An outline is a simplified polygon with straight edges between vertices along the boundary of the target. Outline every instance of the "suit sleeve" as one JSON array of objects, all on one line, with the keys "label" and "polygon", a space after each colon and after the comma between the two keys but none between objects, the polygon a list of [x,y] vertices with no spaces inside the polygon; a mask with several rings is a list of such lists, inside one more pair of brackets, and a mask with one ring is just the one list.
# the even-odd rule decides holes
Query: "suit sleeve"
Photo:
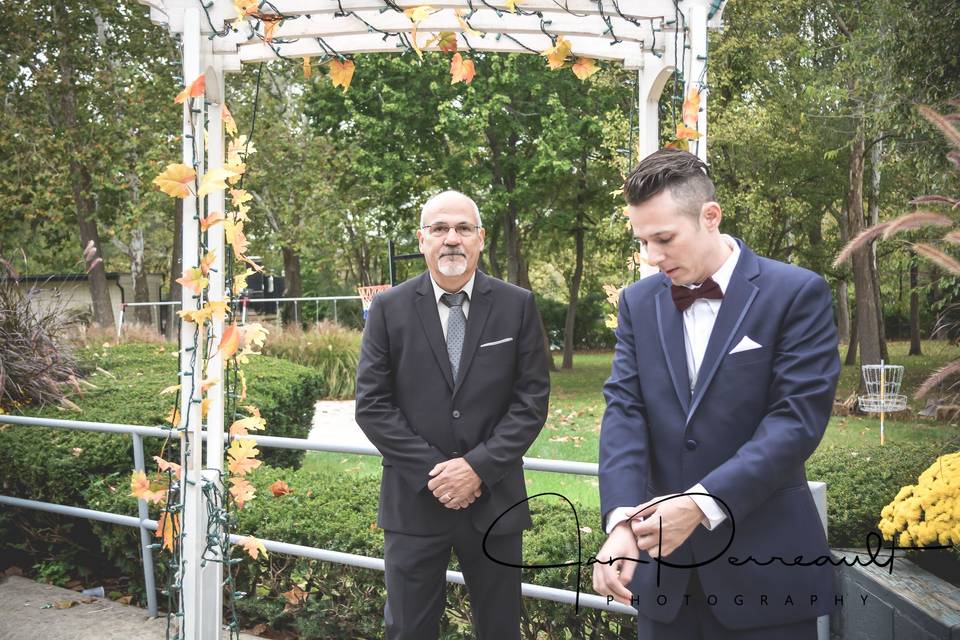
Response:
[{"label": "suit sleeve", "polygon": [[785,316],[775,349],[771,382],[768,391],[769,405],[752,438],[742,445],[734,455],[703,478],[701,483],[709,493],[717,496],[726,502],[735,518],[740,519],[748,515],[783,485],[784,475],[799,469],[820,443],[829,419],[840,370],[837,332],[833,320],[831,292],[826,282],[820,277],[812,277],[801,286]]},{"label": "suit sleeve", "polygon": [[410,428],[406,418],[395,402],[392,381],[394,373],[390,357],[388,335],[382,303],[375,298],[370,308],[363,336],[357,371],[356,396],[356,420],[361,429],[382,454],[385,461],[394,466],[413,489],[419,491],[425,488],[429,479],[428,472],[447,457]]},{"label": "suit sleeve", "polygon": [[539,316],[532,292],[528,293],[524,302],[523,315],[518,343],[519,353],[515,370],[513,398],[507,411],[494,428],[491,437],[466,453],[464,457],[487,487],[491,487],[498,483],[506,474],[522,463],[522,457],[537,437],[546,421],[550,387],[549,368]]},{"label": "suit sleeve", "polygon": [[645,499],[649,470],[649,441],[644,401],[640,387],[635,337],[627,295],[623,292],[618,305],[618,323],[615,349],[610,376],[603,388],[606,404],[600,435],[599,452],[599,484],[603,525],[613,509],[620,507],[635,507]]}]

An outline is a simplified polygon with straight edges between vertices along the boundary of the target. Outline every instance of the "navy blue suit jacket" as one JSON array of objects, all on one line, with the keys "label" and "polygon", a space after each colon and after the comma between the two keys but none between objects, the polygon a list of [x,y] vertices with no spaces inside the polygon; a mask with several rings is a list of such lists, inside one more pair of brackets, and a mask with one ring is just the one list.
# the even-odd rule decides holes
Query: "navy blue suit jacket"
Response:
[{"label": "navy blue suit jacket", "polygon": [[[793,567],[781,564],[733,566],[728,559],[752,557],[762,562],[778,556],[792,562],[800,555],[809,562],[830,554],[804,471],[804,462],[820,443],[829,418],[840,368],[830,288],[819,275],[798,267],[759,257],[738,240],[742,251],[726,291],[692,393],[686,365],[683,318],[671,299],[670,282],[662,273],[626,287],[620,298],[616,348],[611,375],[603,388],[607,403],[600,438],[600,504],[604,516],[616,507],[637,505],[654,497],[686,491],[698,483],[729,507],[728,519],[712,532],[699,525],[689,539],[664,561],[687,566],[717,556],[732,537],[732,545],[714,561],[696,569],[706,594],[717,596],[712,611],[727,628],[740,629],[790,623],[827,613],[834,607],[834,571],[832,566]],[[651,563],[638,565],[631,589],[639,598],[639,613],[665,623],[680,615],[690,570]],[[745,335],[762,347],[729,354]]]}]

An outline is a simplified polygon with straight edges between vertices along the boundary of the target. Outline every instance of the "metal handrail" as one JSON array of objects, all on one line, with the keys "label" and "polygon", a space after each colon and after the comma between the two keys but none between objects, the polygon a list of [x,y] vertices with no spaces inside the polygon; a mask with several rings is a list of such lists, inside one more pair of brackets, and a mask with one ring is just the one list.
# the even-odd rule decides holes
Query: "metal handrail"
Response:
[{"label": "metal handrail", "polygon": [[[24,499],[0,495],[0,504],[86,518],[140,529],[149,612],[152,617],[157,615],[152,558],[147,530],[156,530],[157,522],[146,517],[146,501],[138,500],[140,518],[84,508]],[[180,433],[178,429],[162,427],[5,415],[0,415],[0,423],[132,435],[134,439],[135,468],[143,470],[142,437],[166,437]],[[521,595],[573,605],[578,602],[580,606],[634,616],[637,612],[631,607],[615,602],[608,603],[605,597],[526,583],[521,584]],[[302,557],[384,571],[383,559],[268,540],[261,540],[267,550]],[[254,439],[260,447],[294,449],[381,456],[380,452],[373,446],[310,442],[305,439],[258,435],[252,434],[246,437]],[[597,476],[598,464],[545,459],[523,458],[525,469],[582,475]],[[446,581],[465,585],[462,573],[447,570]],[[237,542],[242,536],[231,533],[230,542]]]}]

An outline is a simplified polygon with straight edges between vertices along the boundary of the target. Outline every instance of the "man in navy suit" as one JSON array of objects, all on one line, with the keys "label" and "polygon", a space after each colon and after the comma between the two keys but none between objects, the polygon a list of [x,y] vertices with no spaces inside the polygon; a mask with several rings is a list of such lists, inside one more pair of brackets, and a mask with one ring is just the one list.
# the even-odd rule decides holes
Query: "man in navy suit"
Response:
[{"label": "man in navy suit", "polygon": [[356,422],[384,456],[378,522],[383,531],[386,587],[385,623],[387,640],[428,640],[437,638],[445,603],[445,574],[452,550],[456,552],[470,596],[473,625],[479,640],[520,640],[521,594],[520,569],[496,563],[483,552],[503,562],[520,565],[523,530],[532,526],[526,499],[522,457],[540,432],[548,413],[549,365],[538,312],[531,292],[483,274],[476,268],[484,243],[484,232],[476,203],[461,192],[447,191],[432,197],[423,207],[417,236],[428,270],[376,297],[371,306],[363,337],[357,375]]},{"label": "man in navy suit", "polygon": [[719,232],[722,212],[704,162],[686,152],[664,148],[643,160],[625,180],[626,211],[636,239],[646,247],[648,262],[662,272],[625,288],[620,299],[616,346],[611,375],[603,388],[607,404],[600,437],[600,480],[601,508],[608,537],[594,566],[594,590],[638,608],[638,637],[657,639],[815,639],[817,618],[835,607],[835,582],[824,532],[806,481],[803,464],[820,443],[829,418],[840,368],[830,289],[822,277],[805,269],[757,256],[741,241]]}]

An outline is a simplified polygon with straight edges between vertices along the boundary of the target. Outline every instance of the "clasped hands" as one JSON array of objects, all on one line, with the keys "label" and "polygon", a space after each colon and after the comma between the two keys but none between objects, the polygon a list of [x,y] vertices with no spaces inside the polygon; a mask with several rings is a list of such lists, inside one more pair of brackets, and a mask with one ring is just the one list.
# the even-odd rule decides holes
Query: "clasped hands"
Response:
[{"label": "clasped hands", "polygon": [[633,517],[617,525],[597,554],[593,570],[593,589],[601,595],[613,596],[616,601],[629,605],[632,595],[628,587],[633,577],[639,558],[638,550],[646,552],[653,558],[668,556],[680,546],[703,520],[704,515],[693,499],[687,496],[671,499],[671,496],[661,496],[637,506]]},{"label": "clasped hands", "polygon": [[427,482],[427,487],[440,502],[447,508],[456,510],[466,508],[481,496],[481,480],[471,466],[464,458],[460,457],[438,463],[433,468],[428,475],[432,478]]}]

